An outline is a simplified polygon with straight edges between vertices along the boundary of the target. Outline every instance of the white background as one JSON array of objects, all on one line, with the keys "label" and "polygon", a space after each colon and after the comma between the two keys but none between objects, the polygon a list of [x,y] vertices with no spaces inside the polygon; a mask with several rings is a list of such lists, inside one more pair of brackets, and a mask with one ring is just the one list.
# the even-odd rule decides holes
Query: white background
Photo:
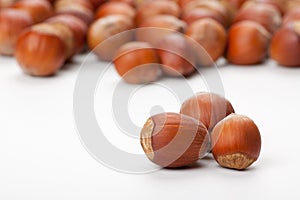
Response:
[{"label": "white background", "polygon": [[[243,67],[224,65],[224,61],[220,61],[220,72],[225,90],[226,98],[230,100],[234,106],[237,113],[245,114],[253,119],[259,127],[262,137],[262,151],[259,160],[246,171],[237,171],[220,168],[211,157],[199,161],[196,166],[188,169],[172,170],[163,169],[154,173],[139,175],[134,175],[117,172],[105,167],[96,161],[84,148],[76,131],[73,115],[73,91],[80,64],[84,56],[74,58],[73,64],[69,64],[54,77],[46,78],[33,78],[22,73],[14,59],[4,57],[0,57],[0,200],[28,200],[107,199],[129,199],[133,200],[148,199],[249,199],[300,199],[299,181],[300,175],[299,145],[300,135],[299,127],[300,119],[300,69],[283,68],[270,61],[258,66]],[[128,110],[133,121],[140,126],[149,114],[149,107],[135,109],[135,104],[140,101],[153,102],[157,103],[157,98],[143,100],[143,91],[139,90],[133,98]],[[126,151],[140,151],[139,140],[127,140],[125,135],[119,138],[111,136],[110,141]],[[181,105],[169,91],[161,90],[162,99],[170,99],[172,103],[161,103],[166,111],[175,111]],[[119,131],[113,123],[107,123],[111,130]],[[113,70],[111,81],[117,81],[117,76]],[[97,112],[97,105],[95,105],[96,114],[101,118],[101,113]]]}]

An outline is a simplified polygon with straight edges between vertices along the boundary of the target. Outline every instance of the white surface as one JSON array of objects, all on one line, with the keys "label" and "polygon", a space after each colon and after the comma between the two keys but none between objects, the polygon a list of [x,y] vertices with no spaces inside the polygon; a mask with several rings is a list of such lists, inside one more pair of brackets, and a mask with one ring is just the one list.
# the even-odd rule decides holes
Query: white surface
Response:
[{"label": "white surface", "polygon": [[[199,161],[197,167],[181,170],[169,170],[163,169],[157,172],[143,175],[133,175],[116,172],[103,166],[91,157],[83,147],[76,132],[73,118],[72,103],[74,85],[82,57],[77,57],[72,65],[59,72],[57,76],[49,78],[35,78],[24,75],[17,66],[16,60],[4,57],[0,57],[0,193],[0,199],[7,200],[31,200],[104,199],[216,199],[300,199],[299,183],[300,173],[300,161],[298,157],[300,146],[299,122],[300,104],[300,69],[292,69],[280,67],[270,61],[260,66],[246,67],[227,66],[220,69],[226,96],[233,104],[237,113],[248,115],[257,123],[262,135],[262,151],[259,160],[248,170],[241,172],[220,168],[215,161],[210,158]],[[141,118],[149,114],[148,108],[134,116],[134,105],[130,104],[129,109],[130,115],[135,123],[140,123]],[[166,97],[173,99],[172,103],[163,105],[165,110],[177,109],[179,105],[168,91],[162,91]],[[122,148],[126,150],[127,142],[134,144],[138,147],[138,141],[123,141],[113,141]],[[133,99],[139,102],[141,98],[140,90]],[[128,148],[128,152],[137,150]]]}]

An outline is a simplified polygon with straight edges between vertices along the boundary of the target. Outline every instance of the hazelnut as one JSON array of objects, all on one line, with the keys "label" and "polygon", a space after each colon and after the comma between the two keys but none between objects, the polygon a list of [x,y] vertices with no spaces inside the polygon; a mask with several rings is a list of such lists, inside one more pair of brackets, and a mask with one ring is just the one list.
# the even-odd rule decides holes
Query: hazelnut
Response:
[{"label": "hazelnut", "polygon": [[284,0],[249,0],[243,4],[242,9],[248,6],[252,6],[252,5],[256,6],[260,4],[267,4],[273,6],[275,8],[283,15],[283,14],[285,10],[286,4],[290,1]]},{"label": "hazelnut", "polygon": [[232,19],[232,15],[231,12],[222,2],[218,1],[195,0],[186,4],[182,9],[182,14],[185,15],[195,9],[202,8],[209,9],[214,11],[220,14],[223,18],[224,23],[226,27],[230,25]]},{"label": "hazelnut", "polygon": [[171,15],[175,17],[179,17],[180,15],[180,9],[178,5],[175,2],[171,1],[161,0],[163,1],[156,0],[158,1],[148,1],[138,8],[136,13],[135,20],[137,25],[140,25],[144,20],[152,17],[158,15]]},{"label": "hazelnut", "polygon": [[182,105],[180,111],[181,114],[187,115],[192,117],[202,122],[206,127],[210,132],[213,128],[214,128],[217,123],[227,116],[232,113],[234,113],[234,109],[229,101],[223,97],[213,93],[203,92],[201,92],[186,100]]},{"label": "hazelnut", "polygon": [[177,33],[173,33],[173,34],[168,35],[163,38],[159,41],[158,46],[158,52],[161,62],[162,66],[163,65],[162,69],[164,73],[165,74],[169,76],[185,76],[189,75],[195,71],[196,60],[193,50],[192,52],[192,47],[185,36],[181,34]]},{"label": "hazelnut", "polygon": [[53,10],[52,6],[48,1],[44,0],[21,0],[11,6],[16,9],[20,9],[28,12],[31,16],[35,24],[36,23],[41,22],[48,18],[53,14]]},{"label": "hazelnut", "polygon": [[158,79],[161,75],[161,69],[159,63],[159,58],[156,51],[150,44],[143,42],[129,42],[120,47],[116,54],[115,58],[113,61],[115,67],[120,76],[128,83],[135,84],[147,83],[152,82]]},{"label": "hazelnut", "polygon": [[256,22],[245,20],[247,21],[242,21],[235,24],[230,27],[228,34],[228,42],[227,57],[228,61],[234,64],[243,65],[247,65],[256,64],[262,62],[266,58],[269,42],[271,38],[270,34],[263,26]]},{"label": "hazelnut", "polygon": [[75,0],[57,0],[55,3],[54,7],[56,12],[60,14],[69,14],[79,18],[85,22],[88,25],[93,21],[94,17],[93,8],[92,3],[91,5],[89,1],[81,0],[82,1],[78,0],[74,1]]},{"label": "hazelnut", "polygon": [[184,32],[184,31],[186,27],[186,23],[171,15],[157,15],[142,21],[144,22],[140,24],[139,29],[136,30],[136,38],[138,41],[142,41],[150,43],[150,44],[155,46],[157,45],[159,40],[160,40],[165,36],[172,33],[177,32]]},{"label": "hazelnut", "polygon": [[210,18],[215,20],[222,24],[225,28],[226,24],[226,22],[225,22],[223,17],[219,13],[214,10],[209,9],[205,8],[196,8],[187,13],[183,14],[182,19],[184,21],[189,25],[196,21],[200,19],[206,18]]},{"label": "hazelnut", "polygon": [[13,55],[15,47],[16,42],[19,35],[23,30],[33,24],[33,22],[30,16],[27,12],[20,10],[11,9],[7,8],[8,9],[2,9],[0,13],[0,54],[9,56]]},{"label": "hazelnut", "polygon": [[270,56],[280,64],[280,65],[294,67],[299,67],[300,65],[300,21],[294,21],[285,25],[276,32],[273,37],[271,42],[270,49]]},{"label": "hazelnut", "polygon": [[279,27],[282,21],[280,12],[273,6],[268,4],[255,4],[250,6],[249,6],[240,10],[237,13],[233,21],[233,23],[237,23],[237,22],[245,20],[249,20],[254,21],[264,26],[270,33],[274,33]]},{"label": "hazelnut", "polygon": [[115,2],[110,1],[101,5],[97,10],[95,14],[95,17],[96,19],[104,17],[110,15],[118,14],[120,15],[124,15],[130,18],[134,18],[135,14],[135,9],[128,4],[123,2],[119,2],[115,1]]},{"label": "hazelnut", "polygon": [[209,138],[207,130],[202,123],[190,117],[175,113],[162,113],[150,117],[146,122],[141,132],[140,142],[144,151],[149,159],[156,164],[163,167],[173,168],[186,166],[195,162],[199,159],[205,156],[208,150],[209,142]]},{"label": "hazelnut", "polygon": [[[88,30],[87,37],[89,47],[101,60],[110,61],[112,60],[117,50],[124,44],[132,40],[134,35],[133,31],[125,32],[127,33],[122,33],[123,32],[134,28],[133,22],[130,18],[120,15],[111,15],[98,19],[92,23]],[[108,38],[120,33],[122,34],[110,39]]]},{"label": "hazelnut", "polygon": [[258,159],[260,153],[261,147],[261,138],[259,130],[254,122],[249,118],[245,116],[234,114],[232,114],[227,117],[218,123],[213,130],[211,135],[212,143],[212,153],[215,159],[222,167],[241,170],[245,169]]},{"label": "hazelnut", "polygon": [[[215,61],[221,57],[224,53],[226,47],[227,39],[226,31],[222,25],[216,21],[212,19],[208,18],[204,19],[201,19],[194,22],[190,25],[188,27],[185,34],[194,40],[204,48],[213,61]],[[208,63],[200,58],[198,59],[198,63],[202,65],[207,65],[211,64],[210,61]]]},{"label": "hazelnut", "polygon": [[52,23],[43,23],[37,24],[33,26],[30,28],[32,31],[36,31],[42,33],[49,33],[57,35],[63,42],[65,46],[65,51],[67,58],[68,59],[69,59],[75,54],[74,43],[74,36],[72,31],[68,26],[63,23],[58,22],[54,22]]},{"label": "hazelnut", "polygon": [[73,40],[74,46],[74,53],[80,53],[83,49],[85,45],[85,40],[88,27],[87,26],[82,20],[74,16],[66,14],[61,14],[50,18],[45,22],[52,23],[61,23],[65,25],[70,28],[72,32],[74,37],[73,36],[74,42]]},{"label": "hazelnut", "polygon": [[35,76],[49,76],[55,74],[58,69],[61,68],[67,57],[66,50],[67,52],[67,47],[55,26],[51,26],[50,24],[44,24],[40,25],[36,25],[32,27],[20,35],[16,45],[15,56],[21,68],[28,74]]}]

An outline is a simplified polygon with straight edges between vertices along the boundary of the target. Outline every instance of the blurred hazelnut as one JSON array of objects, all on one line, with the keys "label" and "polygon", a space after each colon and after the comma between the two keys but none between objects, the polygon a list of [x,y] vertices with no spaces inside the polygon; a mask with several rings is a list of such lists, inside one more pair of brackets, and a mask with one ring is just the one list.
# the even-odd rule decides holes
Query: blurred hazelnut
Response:
[{"label": "blurred hazelnut", "polygon": [[126,3],[122,2],[108,2],[103,4],[96,10],[95,17],[96,19],[104,17],[110,15],[118,14],[119,15],[124,15],[130,18],[134,18],[135,14],[135,9]]},{"label": "blurred hazelnut", "polygon": [[120,76],[128,83],[134,84],[138,84],[149,83],[154,81],[161,77],[161,69],[159,63],[159,58],[156,51],[150,44],[143,42],[129,42],[120,47],[116,54],[115,58],[113,61],[115,67]]},{"label": "blurred hazelnut", "polygon": [[261,25],[259,23],[252,21],[242,21],[235,24],[229,29],[228,36],[228,42],[227,57],[228,61],[234,64],[243,65],[247,65],[256,64],[261,62],[265,59],[267,55],[268,47],[271,37],[270,33]]},{"label": "blurred hazelnut", "polygon": [[169,76],[185,76],[189,75],[195,71],[196,63],[196,59],[192,48],[186,37],[183,35],[178,33],[174,33],[166,36],[159,41],[158,46],[158,53],[160,57],[161,63],[163,66],[162,68],[164,73]]},{"label": "blurred hazelnut", "polygon": [[152,17],[145,20],[139,27],[139,28],[141,28],[136,30],[136,38],[138,41],[142,41],[150,43],[152,45],[156,46],[159,40],[163,38],[165,36],[172,33],[177,32],[184,32],[184,31],[186,27],[186,23],[171,15],[157,15]]},{"label": "blurred hazelnut", "polygon": [[20,10],[10,9],[6,8],[8,9],[2,9],[0,13],[0,54],[9,56],[13,55],[15,47],[16,42],[19,35],[23,30],[33,24],[33,22],[30,16],[27,12]]},{"label": "blurred hazelnut", "polygon": [[49,24],[44,24],[42,25],[36,25],[32,27],[23,33],[19,37],[16,45],[15,56],[20,66],[25,73],[35,76],[49,76],[55,74],[58,69],[62,67],[63,64],[67,58],[66,49],[67,48],[59,33],[55,27]]},{"label": "blurred hazelnut", "polygon": [[16,9],[20,9],[28,12],[31,16],[35,24],[36,23],[41,22],[53,15],[53,10],[52,6],[48,1],[44,0],[21,0],[11,6]]},{"label": "blurred hazelnut", "polygon": [[145,20],[149,18],[151,19],[153,17],[157,15],[171,15],[175,17],[179,17],[180,15],[180,9],[178,5],[174,2],[173,1],[159,0],[161,1],[158,0],[154,1],[149,1],[147,2],[137,9],[136,15],[135,18],[136,24],[139,25]]},{"label": "blurred hazelnut", "polygon": [[[201,19],[194,22],[190,25],[188,27],[185,34],[194,40],[205,49],[213,61],[215,61],[221,57],[224,53],[226,46],[227,41],[227,37],[226,32],[224,28],[221,24],[214,20],[209,18],[204,18],[206,19]],[[211,64],[209,59],[209,61],[208,62],[203,60],[202,61],[200,56],[198,63],[201,65],[207,65]]]},{"label": "blurred hazelnut", "polygon": [[[98,19],[92,23],[88,30],[87,37],[89,47],[101,60],[110,61],[112,60],[116,52],[121,46],[127,42],[132,41],[134,33],[132,32],[121,33],[127,31],[134,28],[133,22],[130,18],[120,15],[110,15],[105,17]],[[112,38],[110,37],[120,33],[122,34]]]},{"label": "blurred hazelnut", "polygon": [[298,67],[300,66],[300,20],[298,21],[294,21],[289,23],[285,25],[276,32],[273,37],[272,40],[270,48],[270,56],[279,64],[283,66]]},{"label": "blurred hazelnut", "polygon": [[281,16],[279,12],[276,8],[271,5],[267,4],[259,4],[255,5],[255,4],[247,7],[238,11],[232,23],[236,23],[240,21],[249,20],[254,21],[264,26],[270,33],[274,33],[279,27],[281,24],[281,20],[282,22]]}]

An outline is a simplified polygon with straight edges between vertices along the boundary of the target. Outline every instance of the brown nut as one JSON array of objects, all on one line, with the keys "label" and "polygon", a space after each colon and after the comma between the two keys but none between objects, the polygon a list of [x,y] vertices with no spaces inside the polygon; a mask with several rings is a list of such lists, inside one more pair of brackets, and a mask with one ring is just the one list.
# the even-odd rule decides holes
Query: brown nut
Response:
[{"label": "brown nut", "polygon": [[[193,39],[194,40],[202,46],[207,52],[212,59],[214,61],[215,61],[221,57],[224,53],[226,47],[227,39],[226,31],[222,25],[216,21],[212,19],[206,18],[207,19],[202,19],[198,20],[193,23],[187,28],[186,35]],[[210,63],[211,62],[207,63],[200,59],[198,63],[202,65],[209,65]]]},{"label": "brown nut", "polygon": [[270,51],[270,55],[272,59],[273,59],[279,64],[283,66],[298,67],[300,66],[300,20],[298,21],[294,21],[287,24],[278,30],[274,35],[271,42]]},{"label": "brown nut", "polygon": [[281,21],[282,21],[280,12],[277,9],[271,5],[267,4],[261,4],[256,4],[252,5],[240,10],[237,13],[232,23],[236,23],[241,21],[248,20],[254,21],[264,26],[270,33],[274,33],[279,27],[281,25]]},{"label": "brown nut", "polygon": [[128,83],[135,84],[149,83],[159,79],[162,73],[159,63],[159,58],[155,49],[150,44],[143,42],[130,42],[120,47],[120,48],[117,52],[114,60],[113,61],[115,67],[120,76]]},{"label": "brown nut", "polygon": [[104,17],[110,15],[118,14],[119,15],[124,15],[130,18],[134,18],[135,14],[135,9],[128,4],[123,2],[111,1],[101,5],[97,10],[95,14],[95,17],[96,19]]},{"label": "brown nut", "polygon": [[195,9],[202,8],[209,9],[214,11],[220,14],[223,18],[222,22],[223,20],[224,22],[226,27],[230,25],[231,24],[232,16],[231,12],[228,8],[228,7],[223,4],[223,3],[219,1],[195,0],[186,4],[182,9],[182,11],[183,15],[184,15],[190,12]]},{"label": "brown nut", "polygon": [[259,130],[254,122],[249,118],[245,116],[235,114],[231,114],[216,125],[211,135],[212,143],[212,152],[215,159],[222,167],[241,170],[245,169],[258,159],[260,153],[261,147],[261,138]]},{"label": "brown nut", "polygon": [[69,59],[75,54],[74,41],[74,36],[72,31],[68,26],[63,23],[58,22],[55,22],[51,23],[43,23],[37,24],[29,28],[31,29],[31,30],[39,32],[55,34],[56,35],[62,40],[65,46],[65,51],[67,58],[68,59]]},{"label": "brown nut", "polygon": [[190,117],[175,113],[162,113],[150,117],[146,122],[141,132],[141,137],[140,141],[144,151],[149,159],[157,165],[170,168],[181,167],[189,165],[195,162],[206,155],[209,145],[209,138],[207,130],[202,123]]},{"label": "brown nut", "polygon": [[66,51],[67,47],[61,37],[60,34],[55,27],[47,24],[43,25],[36,25],[29,29],[23,33],[19,37],[16,45],[15,56],[20,66],[25,73],[35,76],[49,76],[55,74],[58,69],[61,68],[67,57]]},{"label": "brown nut", "polygon": [[267,55],[268,47],[271,36],[269,32],[261,25],[255,22],[251,21],[242,21],[233,25],[230,29],[228,35],[228,42],[227,57],[228,61],[234,64],[241,65],[249,65],[256,64],[261,62],[265,59]]},{"label": "brown nut", "polygon": [[[122,45],[132,40],[134,34],[132,31],[124,33],[121,32],[127,31],[134,28],[133,22],[130,18],[119,15],[111,15],[101,18],[93,22],[89,28],[87,35],[88,45],[89,47],[101,60],[110,61],[113,59],[116,52]],[[109,38],[119,33],[123,33],[111,39]]]},{"label": "brown nut", "polygon": [[173,34],[168,35],[163,38],[159,41],[158,46],[158,52],[161,62],[163,66],[162,68],[164,73],[165,74],[169,76],[187,76],[194,72],[195,71],[196,63],[196,58],[194,53],[192,47],[186,37],[182,34],[177,33],[173,33]]},{"label": "brown nut", "polygon": [[272,6],[278,10],[281,14],[282,15],[284,14],[286,5],[289,2],[285,0],[249,0],[245,2],[241,8],[242,9],[249,6],[254,6],[252,5],[256,6],[260,4],[267,4]]},{"label": "brown nut", "polygon": [[69,14],[79,18],[85,22],[88,26],[93,21],[94,17],[93,9],[94,9],[91,3],[91,2],[84,0],[57,0],[54,6],[56,13],[63,14]]},{"label": "brown nut", "polygon": [[73,36],[74,42],[73,40],[74,48],[73,53],[75,54],[80,53],[83,49],[85,44],[85,40],[88,27],[87,26],[82,20],[74,16],[67,14],[61,14],[50,18],[45,22],[52,23],[62,23],[70,28],[72,32],[74,37]]},{"label": "brown nut", "polygon": [[145,21],[138,27],[141,28],[136,30],[136,38],[138,41],[142,41],[147,42],[154,46],[156,46],[161,39],[167,35],[176,32],[184,32],[184,31],[186,27],[186,23],[171,15],[157,15],[152,17],[145,20]]},{"label": "brown nut", "polygon": [[31,16],[35,24],[36,23],[41,22],[48,18],[53,14],[53,10],[52,6],[48,1],[44,0],[21,0],[11,6],[16,9],[20,9],[28,12]]},{"label": "brown nut", "polygon": [[217,123],[227,116],[232,113],[234,113],[234,109],[229,101],[223,97],[213,93],[201,92],[190,98],[185,101],[182,105],[180,111],[181,114],[187,115],[192,117],[202,122],[206,127],[210,132],[213,128],[214,128]]},{"label": "brown nut", "polygon": [[136,24],[139,25],[145,20],[154,16],[159,15],[171,15],[178,18],[180,15],[180,9],[178,5],[174,2],[172,1],[168,1],[162,0],[164,1],[149,1],[145,2],[142,6],[138,8],[136,13],[135,20]]},{"label": "brown nut", "polygon": [[206,18],[210,18],[215,20],[222,24],[225,28],[226,24],[226,23],[223,17],[219,13],[214,10],[206,8],[196,8],[187,13],[183,14],[182,19],[184,21],[189,25],[196,21],[200,19]]},{"label": "brown nut", "polygon": [[33,22],[30,16],[27,12],[21,10],[9,9],[2,9],[0,13],[0,54],[10,56],[12,56],[14,52],[16,42],[19,35],[23,30],[33,24]]}]

